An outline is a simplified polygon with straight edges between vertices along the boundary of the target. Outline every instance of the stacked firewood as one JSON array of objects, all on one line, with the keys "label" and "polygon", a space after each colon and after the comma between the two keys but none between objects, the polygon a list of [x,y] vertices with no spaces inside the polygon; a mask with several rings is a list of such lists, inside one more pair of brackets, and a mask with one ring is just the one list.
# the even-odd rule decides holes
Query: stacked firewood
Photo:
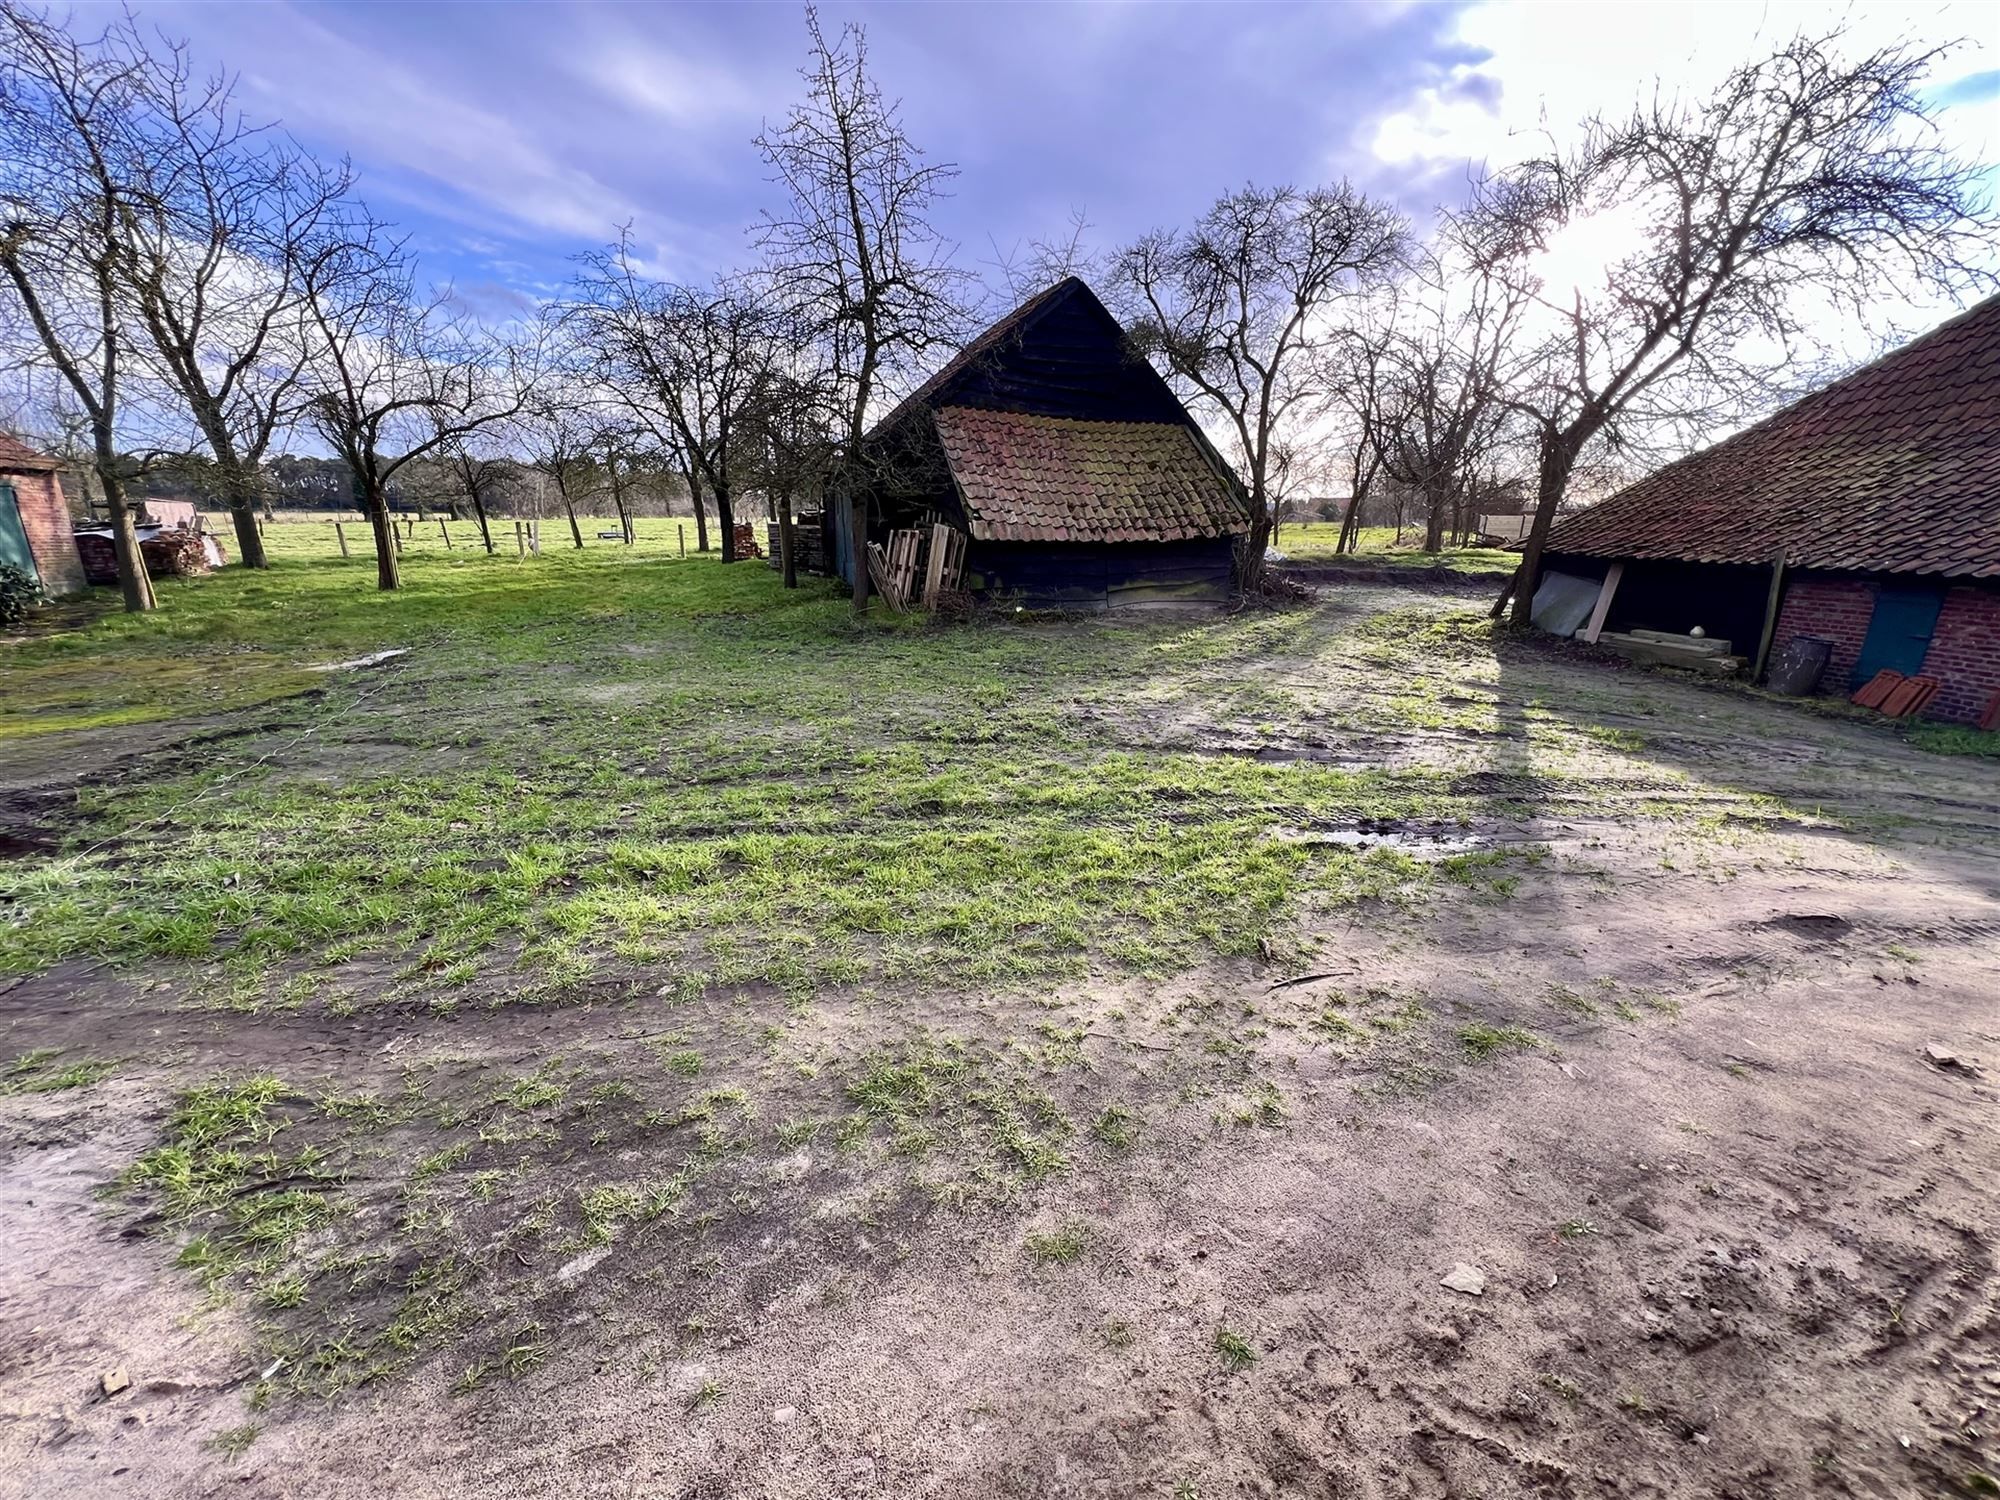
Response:
[{"label": "stacked firewood", "polygon": [[[201,533],[195,527],[183,526],[163,529],[140,540],[141,553],[150,577],[195,576],[210,571],[210,564]],[[78,533],[74,539],[88,580],[91,584],[115,585],[119,576],[113,539],[108,530],[92,530]]]}]

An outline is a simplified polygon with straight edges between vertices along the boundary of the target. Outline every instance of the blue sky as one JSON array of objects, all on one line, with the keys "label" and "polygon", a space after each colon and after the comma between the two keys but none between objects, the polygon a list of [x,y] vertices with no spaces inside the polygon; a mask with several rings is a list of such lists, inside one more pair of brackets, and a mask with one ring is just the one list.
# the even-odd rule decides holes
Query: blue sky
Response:
[{"label": "blue sky", "polygon": [[[1762,39],[1828,20],[1829,8],[1352,3],[1319,5],[825,5],[823,19],[867,24],[876,75],[930,155],[963,171],[940,220],[975,268],[1000,248],[1060,231],[1071,209],[1086,211],[1102,244],[1189,218],[1220,191],[1249,179],[1309,183],[1346,175],[1420,213],[1457,190],[1471,157],[1505,158],[1544,120],[1560,128],[1591,107],[1615,107],[1655,81],[1692,87]],[[664,274],[695,278],[749,259],[745,229],[772,194],[750,138],[797,97],[805,34],[799,6],[277,4],[148,4],[142,17],[192,41],[198,60],[238,70],[247,111],[281,121],[314,149],[352,156],[370,202],[409,231],[430,275],[495,308],[557,288],[574,254],[610,239],[624,221]],[[1940,0],[1844,12],[1858,43],[1892,34],[1972,40],[1938,74],[1938,92],[1967,147],[1992,160],[1997,25],[1985,8]]]}]

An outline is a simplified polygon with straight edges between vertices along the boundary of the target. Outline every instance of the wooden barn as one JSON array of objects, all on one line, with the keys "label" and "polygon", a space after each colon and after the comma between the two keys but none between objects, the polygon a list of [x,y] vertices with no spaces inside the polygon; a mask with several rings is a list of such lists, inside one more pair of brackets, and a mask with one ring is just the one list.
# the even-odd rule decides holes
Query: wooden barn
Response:
[{"label": "wooden barn", "polygon": [[[1031,608],[1107,609],[1149,604],[1223,600],[1230,590],[1236,541],[1249,530],[1247,499],[1239,482],[1157,371],[1133,352],[1119,323],[1082,281],[1071,277],[1027,301],[989,328],[871,429],[858,463],[837,486],[861,501],[867,540],[881,545],[896,531],[945,525],[965,536],[964,588]],[[856,557],[851,506],[829,506],[831,561],[850,582]]]}]

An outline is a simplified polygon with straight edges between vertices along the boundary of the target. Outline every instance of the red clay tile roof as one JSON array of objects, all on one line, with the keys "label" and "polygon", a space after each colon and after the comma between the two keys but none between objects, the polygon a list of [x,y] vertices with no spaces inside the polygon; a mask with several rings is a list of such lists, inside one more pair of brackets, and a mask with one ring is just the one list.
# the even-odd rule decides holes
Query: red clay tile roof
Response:
[{"label": "red clay tile roof", "polygon": [[1109,542],[1174,540],[1240,534],[1248,525],[1230,487],[1201,452],[1190,430],[1174,424],[1092,421],[953,406],[935,412],[938,433],[965,505],[971,535],[979,540]]},{"label": "red clay tile roof", "polygon": [[0,473],[53,472],[61,467],[60,461],[39,453],[3,432],[0,432]]},{"label": "red clay tile roof", "polygon": [[1938,329],[1719,444],[1677,462],[1553,527],[1546,546],[1552,551],[1599,557],[1769,564],[1782,547],[1793,567],[2000,578],[2000,296],[1979,304]]}]

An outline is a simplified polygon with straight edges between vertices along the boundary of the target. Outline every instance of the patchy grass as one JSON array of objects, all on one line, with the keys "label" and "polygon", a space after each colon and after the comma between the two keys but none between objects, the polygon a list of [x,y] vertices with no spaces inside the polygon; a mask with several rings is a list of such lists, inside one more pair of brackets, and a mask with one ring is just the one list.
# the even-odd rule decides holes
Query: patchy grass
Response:
[{"label": "patchy grass", "polygon": [[1916,747],[1935,754],[1989,758],[2000,758],[2000,731],[1983,731],[1968,726],[1918,723],[1905,730],[1904,738]]},{"label": "patchy grass", "polygon": [[1536,1033],[1518,1024],[1495,1026],[1484,1023],[1472,1023],[1457,1028],[1457,1038],[1465,1053],[1474,1060],[1483,1061],[1503,1052],[1534,1050],[1547,1046],[1546,1041]]},{"label": "patchy grass", "polygon": [[1231,1372],[1239,1372],[1248,1368],[1256,1362],[1257,1356],[1255,1349],[1244,1337],[1226,1327],[1218,1326],[1213,1337],[1213,1348],[1220,1357],[1225,1368]]},{"label": "patchy grass", "polygon": [[1050,1231],[1028,1235],[1026,1242],[1026,1248],[1030,1258],[1036,1265],[1071,1265],[1082,1258],[1089,1244],[1088,1230],[1080,1223],[1070,1222]]},{"label": "patchy grass", "polygon": [[0,1095],[47,1093],[89,1087],[116,1070],[117,1062],[83,1057],[57,1066],[57,1060],[65,1055],[62,1049],[35,1049],[20,1055],[0,1073]]}]

